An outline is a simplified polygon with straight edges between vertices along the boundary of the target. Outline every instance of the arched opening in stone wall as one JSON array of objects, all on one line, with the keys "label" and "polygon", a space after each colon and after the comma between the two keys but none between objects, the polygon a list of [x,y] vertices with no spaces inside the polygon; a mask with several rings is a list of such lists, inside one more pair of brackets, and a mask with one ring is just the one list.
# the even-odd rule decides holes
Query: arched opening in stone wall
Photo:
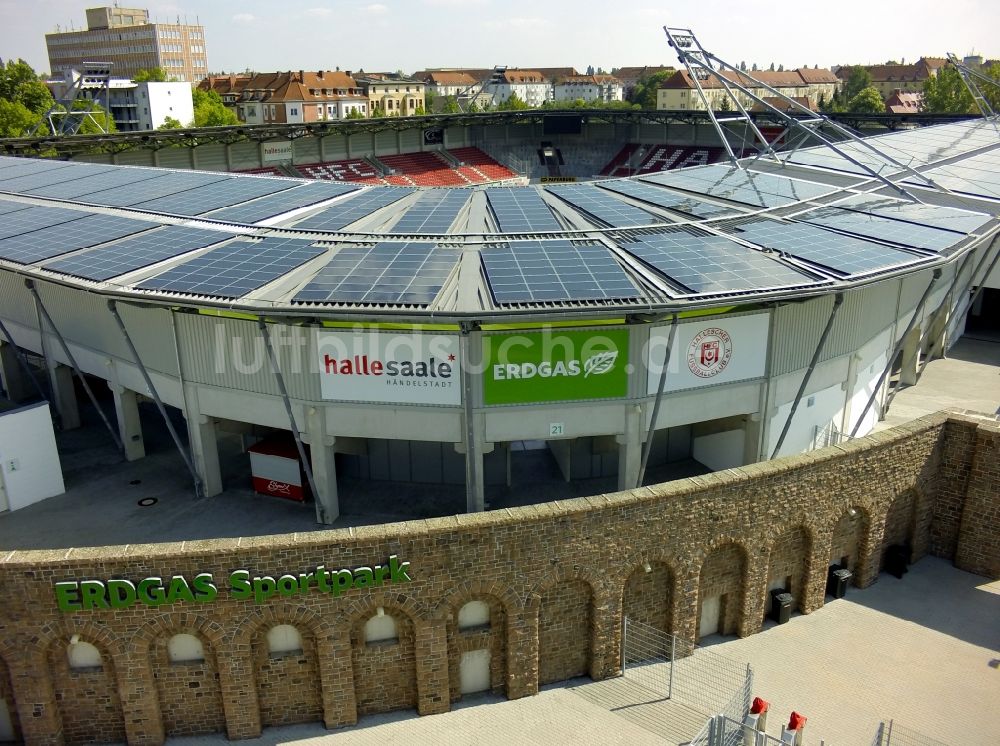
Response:
[{"label": "arched opening in stone wall", "polygon": [[47,654],[48,669],[62,726],[64,743],[122,742],[126,736],[124,721],[113,662],[108,651],[96,643],[79,639],[75,635],[68,641],[63,637],[57,638],[49,647]]},{"label": "arched opening in stone wall", "polygon": [[698,640],[713,634],[737,634],[743,622],[743,606],[746,569],[746,558],[744,550],[738,544],[728,543],[717,547],[707,555],[702,565],[699,581],[698,614]]},{"label": "arched opening in stone wall", "polygon": [[667,633],[672,633],[672,608],[674,592],[674,576],[669,566],[662,562],[653,561],[637,567],[629,576],[624,585],[622,602],[623,614],[627,619],[645,624]]},{"label": "arched opening in stone wall", "polygon": [[226,728],[216,654],[210,643],[199,635],[185,631],[169,636],[158,637],[153,643],[150,650],[151,663],[166,736],[222,732]]},{"label": "arched opening in stone wall", "polygon": [[20,742],[22,738],[16,703],[9,671],[4,660],[0,657],[0,743],[11,742]]},{"label": "arched opening in stone wall", "polygon": [[896,496],[890,505],[886,515],[882,546],[880,554],[881,560],[880,569],[885,569],[887,556],[890,552],[890,547],[904,547],[903,553],[909,562],[909,553],[915,542],[917,504],[916,493],[912,490],[908,490]]},{"label": "arched opening in stone wall", "polygon": [[417,696],[414,623],[404,612],[398,609],[379,607],[368,611],[355,621],[352,630],[352,658],[357,712],[359,716],[394,710],[416,708]]},{"label": "arched opening in stone wall", "polygon": [[809,534],[804,527],[799,526],[784,533],[774,541],[769,557],[767,579],[767,594],[764,607],[766,612],[771,611],[771,590],[782,589],[792,594],[794,600],[792,610],[800,610],[805,597],[807,584],[809,579],[809,560],[811,553],[811,542]]},{"label": "arched opening in stone wall", "polygon": [[279,624],[258,629],[251,643],[261,723],[262,727],[308,722],[317,722],[323,720],[322,697],[316,643],[312,635],[291,625]]},{"label": "arched opening in stone wall", "polygon": [[450,696],[453,702],[465,696],[486,691],[504,695],[506,688],[506,648],[507,625],[504,605],[494,596],[483,596],[466,600],[454,610],[448,624]]},{"label": "arched opening in stone wall", "polygon": [[559,582],[546,590],[542,595],[539,612],[539,661],[538,672],[539,684],[551,683],[589,674],[592,654],[592,593],[590,585],[586,581],[577,579]]},{"label": "arched opening in stone wall", "polygon": [[847,569],[853,573],[852,583],[859,587],[861,580],[861,575],[859,563],[861,558],[866,536],[869,529],[869,523],[866,513],[858,508],[851,508],[840,517],[834,528],[832,538],[829,565],[835,564]]}]

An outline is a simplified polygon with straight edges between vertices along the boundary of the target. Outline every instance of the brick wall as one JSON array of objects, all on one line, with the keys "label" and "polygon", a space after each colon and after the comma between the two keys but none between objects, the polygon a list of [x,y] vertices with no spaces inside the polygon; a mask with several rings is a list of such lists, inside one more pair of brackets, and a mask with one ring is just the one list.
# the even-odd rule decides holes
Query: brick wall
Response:
[{"label": "brick wall", "polygon": [[13,736],[18,739],[20,738],[20,729],[16,705],[9,675],[6,664],[2,658],[0,658],[0,707],[5,707],[13,729]]},{"label": "brick wall", "polygon": [[125,730],[113,663],[106,650],[101,650],[101,665],[83,668],[70,668],[66,646],[52,645],[48,652],[48,671],[53,683],[56,704],[62,720],[63,732],[66,743],[107,742],[116,742],[124,740]]},{"label": "brick wall", "polygon": [[[306,534],[78,550],[0,552],[0,660],[0,694],[13,703],[25,740],[36,745],[115,737],[133,744],[160,744],[168,734],[225,731],[230,738],[254,737],[266,724],[313,718],[332,728],[350,724],[369,713],[414,708],[422,715],[446,711],[460,693],[460,655],[468,650],[490,650],[490,687],[513,699],[537,693],[538,684],[584,674],[600,679],[618,672],[623,612],[694,640],[704,599],[722,594],[723,631],[748,636],[762,627],[769,577],[790,573],[798,603],[805,614],[823,606],[828,561],[850,554],[859,586],[876,582],[883,547],[912,531],[915,550],[921,542],[936,554],[953,543],[960,568],[997,574],[1000,527],[1000,424],[964,415],[935,415],[883,433],[807,454],[627,492],[471,515]],[[57,581],[183,575],[188,578],[212,572],[221,592],[212,603],[59,612],[52,588]],[[233,598],[227,580],[235,569],[270,575],[383,564],[391,554],[411,563],[409,583],[351,590],[338,597],[318,591],[256,603]],[[103,672],[81,689],[79,675],[63,669],[67,647],[74,634],[101,649]],[[266,658],[266,631],[276,624],[294,625],[303,638],[302,653]],[[166,654],[169,639],[180,632],[202,640],[204,662],[171,664]],[[395,641],[367,644],[363,628],[380,607],[398,623]],[[490,625],[459,631],[458,612],[471,598],[488,602]],[[966,488],[945,478],[969,462]],[[103,719],[90,716],[95,707],[105,707]]]}]

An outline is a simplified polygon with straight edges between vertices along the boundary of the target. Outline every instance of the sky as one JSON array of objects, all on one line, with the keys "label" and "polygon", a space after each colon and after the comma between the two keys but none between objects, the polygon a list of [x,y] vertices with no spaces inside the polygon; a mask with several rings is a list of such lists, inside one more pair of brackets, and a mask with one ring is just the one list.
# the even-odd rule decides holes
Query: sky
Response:
[{"label": "sky", "polygon": [[[424,0],[302,0],[298,3],[257,0],[180,0],[176,2],[134,3],[161,21],[199,22],[205,27],[210,71],[329,69],[412,72],[429,67],[540,67],[573,66],[577,69],[676,64],[661,27],[665,25],[692,28],[704,47],[727,62],[791,67],[878,63],[890,60],[914,61],[921,56],[979,53],[988,58],[1000,58],[1000,1],[988,0],[837,0],[833,2],[804,2],[696,0]],[[41,73],[50,70],[43,36],[60,28],[85,28],[85,8],[102,4],[91,0],[0,0],[0,59],[23,58]]]}]

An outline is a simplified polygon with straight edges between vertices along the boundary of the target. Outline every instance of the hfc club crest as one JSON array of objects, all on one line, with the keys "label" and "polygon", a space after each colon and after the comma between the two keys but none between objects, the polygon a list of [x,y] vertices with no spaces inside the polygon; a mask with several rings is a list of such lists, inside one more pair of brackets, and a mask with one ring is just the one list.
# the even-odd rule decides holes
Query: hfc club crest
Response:
[{"label": "hfc club crest", "polygon": [[732,356],[732,341],[730,335],[722,328],[710,327],[703,330],[695,336],[688,348],[687,360],[689,368],[693,374],[701,378],[710,378],[718,374],[726,368]]}]

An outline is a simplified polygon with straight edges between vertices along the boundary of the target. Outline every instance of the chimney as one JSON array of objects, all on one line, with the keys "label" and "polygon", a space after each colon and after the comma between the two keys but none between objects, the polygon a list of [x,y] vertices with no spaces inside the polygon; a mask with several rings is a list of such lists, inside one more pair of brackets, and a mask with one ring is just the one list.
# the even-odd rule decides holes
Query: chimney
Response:
[{"label": "chimney", "polygon": [[299,69],[298,74],[298,81],[300,82],[304,82],[304,70]]},{"label": "chimney", "polygon": [[350,70],[346,70],[345,73],[348,77],[352,77],[352,71]]},{"label": "chimney", "polygon": [[321,70],[319,71],[318,72],[318,77],[320,80],[324,80],[325,72],[326,71]]}]

